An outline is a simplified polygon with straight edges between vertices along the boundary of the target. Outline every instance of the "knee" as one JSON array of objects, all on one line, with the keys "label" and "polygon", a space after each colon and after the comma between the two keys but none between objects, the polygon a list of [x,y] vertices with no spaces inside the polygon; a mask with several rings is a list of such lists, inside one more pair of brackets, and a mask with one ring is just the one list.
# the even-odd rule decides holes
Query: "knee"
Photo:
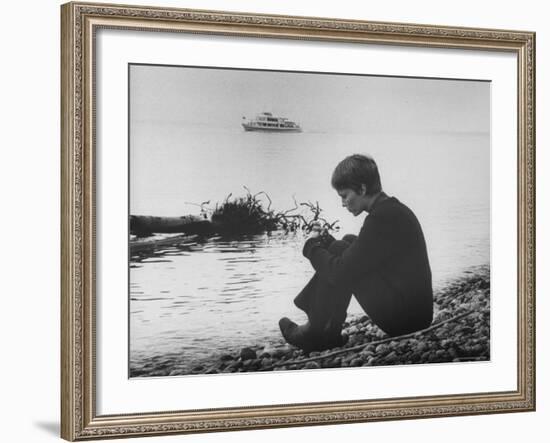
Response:
[{"label": "knee", "polygon": [[332,253],[333,254],[340,255],[349,247],[349,243],[343,240],[334,240],[330,245],[328,249],[328,251]]},{"label": "knee", "polygon": [[342,239],[342,241],[344,241],[350,244],[354,242],[357,238],[357,236],[353,234],[346,234]]}]

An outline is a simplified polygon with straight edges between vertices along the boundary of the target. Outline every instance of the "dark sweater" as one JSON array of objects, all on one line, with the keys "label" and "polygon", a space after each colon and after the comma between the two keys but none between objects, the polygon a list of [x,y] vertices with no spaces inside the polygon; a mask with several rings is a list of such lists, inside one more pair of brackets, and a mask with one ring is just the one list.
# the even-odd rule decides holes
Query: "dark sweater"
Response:
[{"label": "dark sweater", "polygon": [[313,238],[306,242],[303,253],[310,261],[320,277],[327,280],[329,284],[349,288],[365,311],[380,328],[390,335],[401,335],[428,327],[431,323],[433,312],[433,297],[431,275],[425,241],[420,224],[411,210],[393,197],[376,202],[368,215],[356,240],[339,256],[331,254],[320,239]]}]

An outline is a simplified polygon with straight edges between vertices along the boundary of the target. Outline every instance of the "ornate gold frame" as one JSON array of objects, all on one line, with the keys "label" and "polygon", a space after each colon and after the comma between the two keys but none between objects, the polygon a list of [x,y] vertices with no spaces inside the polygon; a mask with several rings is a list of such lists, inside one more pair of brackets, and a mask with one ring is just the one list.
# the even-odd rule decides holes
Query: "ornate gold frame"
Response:
[{"label": "ornate gold frame", "polygon": [[[535,33],[509,31],[282,16],[98,4],[69,3],[62,6],[61,74],[62,78],[62,214],[62,283],[61,436],[70,441],[110,437],[135,436],[359,422],[408,418],[436,417],[522,411],[533,411],[535,407]],[[290,405],[104,416],[97,416],[95,408],[95,311],[95,262],[94,79],[93,62],[95,30],[106,27],[115,28],[297,39],[302,39],[450,48],[463,48],[511,52],[517,55],[518,65],[518,302],[518,378],[516,391],[457,395]]]}]

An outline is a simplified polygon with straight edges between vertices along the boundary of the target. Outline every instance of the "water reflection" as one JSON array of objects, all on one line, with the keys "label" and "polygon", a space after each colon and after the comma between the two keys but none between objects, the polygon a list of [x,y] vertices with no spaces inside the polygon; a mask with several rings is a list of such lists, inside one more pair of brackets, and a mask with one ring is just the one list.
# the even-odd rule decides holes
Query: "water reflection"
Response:
[{"label": "water reflection", "polygon": [[[156,356],[177,355],[179,360],[190,366],[213,355],[229,352],[254,344],[264,345],[281,341],[278,325],[279,318],[287,316],[298,322],[306,321],[305,315],[294,306],[293,299],[313,274],[310,263],[302,256],[303,236],[299,234],[274,233],[233,238],[184,239],[169,247],[132,254],[130,265],[130,364],[140,366],[142,361]],[[475,265],[476,256],[481,263],[485,262],[486,241],[471,237],[466,241],[460,237],[457,241],[461,248],[445,248],[441,253],[431,254],[431,261],[435,288],[462,272],[469,265]],[[361,309],[353,297],[348,314],[363,314]],[[440,231],[453,238],[460,232],[456,227]]]},{"label": "water reflection", "polygon": [[178,353],[189,357],[190,361],[201,357],[255,343],[269,342],[280,338],[277,323],[281,316],[288,315],[296,318],[300,315],[293,306],[292,300],[312,273],[311,267],[301,255],[303,237],[299,234],[274,233],[227,238],[194,239],[155,251],[146,251],[132,255],[130,269],[130,359],[134,361],[165,353]]}]

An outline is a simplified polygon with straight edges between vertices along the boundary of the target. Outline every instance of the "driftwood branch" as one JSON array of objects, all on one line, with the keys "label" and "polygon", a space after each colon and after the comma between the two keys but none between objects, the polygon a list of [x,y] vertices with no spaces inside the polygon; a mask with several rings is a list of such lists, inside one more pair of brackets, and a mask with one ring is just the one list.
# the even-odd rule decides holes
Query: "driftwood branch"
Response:
[{"label": "driftwood branch", "polygon": [[391,337],[377,341],[366,343],[352,347],[346,348],[326,354],[299,360],[294,360],[277,363],[262,369],[265,370],[270,370],[274,368],[294,364],[300,364],[325,359],[350,352],[359,351],[371,345],[376,346],[390,342],[421,336],[443,326],[444,325],[451,322],[455,322],[463,318],[479,311],[472,310],[442,321],[435,324],[423,330],[399,336]]},{"label": "driftwood branch", "polygon": [[[248,187],[242,186],[247,194],[242,197],[234,197],[230,192],[221,204],[216,203],[214,208],[208,207],[211,201],[204,201],[199,204],[185,202],[200,207],[200,216],[189,215],[178,217],[162,217],[131,215],[130,220],[130,232],[140,237],[146,237],[154,233],[179,233],[208,235],[215,233],[225,235],[250,234],[280,230],[287,232],[296,232],[300,230],[310,232],[314,227],[319,225],[328,231],[337,230],[337,221],[330,223],[319,214],[323,213],[318,202],[298,203],[293,195],[294,208],[283,211],[276,211],[272,209],[272,200],[268,194],[262,190],[254,195]],[[309,209],[310,214],[304,214],[304,211],[300,211],[301,207]]]}]

